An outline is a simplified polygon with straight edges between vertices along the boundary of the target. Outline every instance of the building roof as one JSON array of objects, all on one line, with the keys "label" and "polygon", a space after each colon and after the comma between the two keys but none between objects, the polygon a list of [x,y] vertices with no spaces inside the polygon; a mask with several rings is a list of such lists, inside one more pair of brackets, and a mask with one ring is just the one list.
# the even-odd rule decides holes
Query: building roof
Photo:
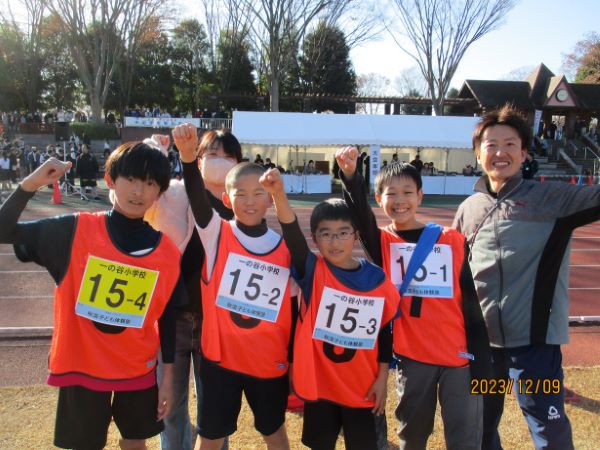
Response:
[{"label": "building roof", "polygon": [[600,84],[576,83],[570,83],[569,86],[572,90],[576,97],[579,104],[582,108],[587,109],[593,111],[600,112]]},{"label": "building roof", "polygon": [[483,80],[466,80],[459,92],[458,98],[475,98],[481,107],[490,108],[501,106],[507,103],[511,103],[518,108],[523,109],[529,109],[533,106],[530,99],[530,85],[524,81],[505,81]]},{"label": "building roof", "polygon": [[531,73],[525,81],[466,80],[460,90],[458,97],[465,99],[475,99],[481,108],[496,108],[511,103],[522,110],[542,109],[547,106],[554,107],[558,106],[551,101],[558,89],[565,89],[571,93],[575,103],[560,105],[561,108],[578,108],[596,112],[600,111],[600,84],[569,83],[563,75],[557,76],[544,65],[540,63]]},{"label": "building roof", "polygon": [[534,70],[527,78],[526,81],[530,87],[530,98],[535,106],[542,106],[546,101],[551,92],[548,94],[549,82],[550,79],[555,76],[542,62]]}]

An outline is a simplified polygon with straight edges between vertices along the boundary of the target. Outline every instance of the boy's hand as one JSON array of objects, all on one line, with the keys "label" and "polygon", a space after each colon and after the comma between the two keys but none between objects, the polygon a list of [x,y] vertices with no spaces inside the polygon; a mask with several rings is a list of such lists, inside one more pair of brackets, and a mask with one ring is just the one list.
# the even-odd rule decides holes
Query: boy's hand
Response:
[{"label": "boy's hand", "polygon": [[268,169],[260,178],[259,182],[265,189],[269,194],[274,195],[284,192],[284,183],[279,170],[275,168]]},{"label": "boy's hand", "polygon": [[359,155],[358,151],[355,147],[349,146],[344,148],[338,149],[335,154],[335,157],[338,164],[343,173],[345,178],[349,180],[353,177],[356,170],[357,163],[357,159]]},{"label": "boy's hand", "polygon": [[153,141],[160,147],[161,151],[165,152],[166,153],[170,145],[170,139],[169,135],[159,134],[154,134],[151,136],[151,140]]},{"label": "boy's hand", "polygon": [[367,400],[374,396],[375,398],[375,404],[371,412],[376,415],[380,415],[385,413],[385,409],[387,394],[388,365],[380,362],[379,367],[379,373],[375,381],[370,388],[365,399]]},{"label": "boy's hand", "polygon": [[52,157],[47,160],[21,182],[21,189],[28,192],[34,192],[43,186],[51,184],[58,180],[71,168],[72,164],[71,162],[63,162],[53,157]]},{"label": "boy's hand", "polygon": [[196,127],[192,124],[188,123],[184,123],[175,127],[172,132],[175,144],[179,152],[181,161],[185,163],[194,162],[197,158],[198,139]]}]

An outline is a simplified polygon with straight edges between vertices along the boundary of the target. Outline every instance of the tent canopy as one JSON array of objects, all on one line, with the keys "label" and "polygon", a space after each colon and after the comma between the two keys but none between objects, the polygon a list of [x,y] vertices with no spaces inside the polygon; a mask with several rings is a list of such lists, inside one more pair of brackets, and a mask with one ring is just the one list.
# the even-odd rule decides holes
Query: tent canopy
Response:
[{"label": "tent canopy", "polygon": [[326,114],[234,111],[232,131],[240,142],[244,144],[273,145],[333,146],[346,145],[375,145],[401,147],[471,148],[471,135],[480,117],[387,115]]}]

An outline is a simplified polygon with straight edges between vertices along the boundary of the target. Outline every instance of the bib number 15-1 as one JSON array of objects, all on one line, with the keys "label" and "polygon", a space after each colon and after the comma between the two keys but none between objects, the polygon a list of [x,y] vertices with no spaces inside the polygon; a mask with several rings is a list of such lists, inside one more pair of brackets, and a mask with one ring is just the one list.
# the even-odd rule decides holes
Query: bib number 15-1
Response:
[{"label": "bib number 15-1", "polygon": [[[446,244],[436,244],[423,263],[417,270],[406,291],[406,295],[413,296],[443,298],[453,298],[453,277],[452,250],[450,246]],[[401,285],[415,249],[415,244],[403,243],[395,243],[390,245],[390,253],[391,281],[398,287]]]}]

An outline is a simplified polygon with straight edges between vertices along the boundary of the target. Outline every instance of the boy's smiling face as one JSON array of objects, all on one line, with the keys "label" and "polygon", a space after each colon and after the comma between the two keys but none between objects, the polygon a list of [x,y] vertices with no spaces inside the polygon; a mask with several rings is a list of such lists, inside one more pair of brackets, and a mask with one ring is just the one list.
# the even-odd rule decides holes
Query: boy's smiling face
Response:
[{"label": "boy's smiling face", "polygon": [[271,197],[259,182],[260,174],[249,173],[238,177],[228,191],[224,193],[222,198],[225,206],[233,210],[236,219],[245,225],[252,226],[260,224],[272,202]]},{"label": "boy's smiling face", "polygon": [[125,216],[131,219],[142,218],[146,212],[153,204],[160,195],[160,185],[154,180],[142,180],[138,178],[132,177],[119,176],[114,182],[108,177],[105,178],[108,187],[114,191],[114,209]]},{"label": "boy's smiling face", "polygon": [[331,264],[344,269],[351,269],[356,268],[357,264],[352,255],[353,248],[357,238],[357,233],[350,222],[345,220],[323,220],[319,222],[313,238],[321,255]]},{"label": "boy's smiling face", "polygon": [[421,204],[423,196],[422,190],[417,188],[416,182],[411,178],[407,176],[405,177],[394,177],[385,185],[381,194],[377,193],[375,195],[376,201],[383,210],[387,217],[392,221],[393,225],[396,230],[404,230],[420,228],[420,224],[416,219],[417,208]]}]

